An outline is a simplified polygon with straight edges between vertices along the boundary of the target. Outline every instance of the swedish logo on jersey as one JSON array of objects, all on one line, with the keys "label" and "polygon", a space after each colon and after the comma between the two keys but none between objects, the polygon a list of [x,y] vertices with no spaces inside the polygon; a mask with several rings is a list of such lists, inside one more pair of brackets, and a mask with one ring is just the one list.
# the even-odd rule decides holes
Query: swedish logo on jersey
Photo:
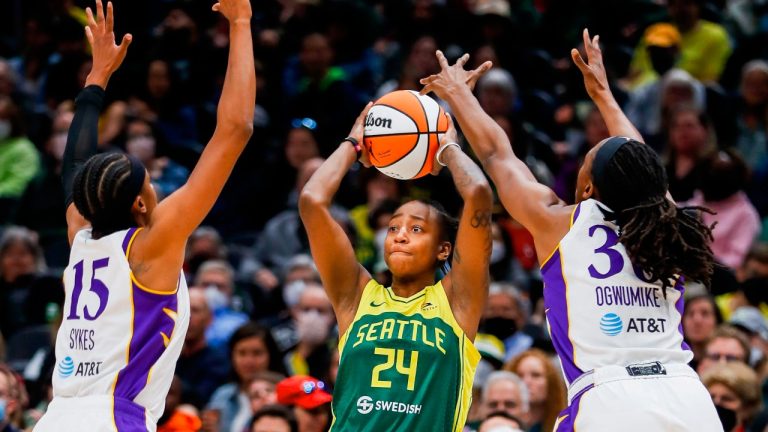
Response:
[{"label": "swedish logo on jersey", "polygon": [[605,335],[611,336],[615,336],[621,333],[623,328],[623,323],[621,317],[614,313],[607,313],[600,319],[600,328]]},{"label": "swedish logo on jersey", "polygon": [[58,366],[58,370],[59,376],[63,378],[67,378],[72,375],[75,369],[75,365],[73,360],[69,355],[59,362]]}]

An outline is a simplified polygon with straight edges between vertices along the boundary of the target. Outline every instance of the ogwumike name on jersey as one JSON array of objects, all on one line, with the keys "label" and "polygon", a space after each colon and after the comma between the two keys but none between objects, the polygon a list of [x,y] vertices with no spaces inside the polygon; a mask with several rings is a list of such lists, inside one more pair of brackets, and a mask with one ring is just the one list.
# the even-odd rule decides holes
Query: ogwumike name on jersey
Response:
[{"label": "ogwumike name on jersey", "polygon": [[595,301],[598,306],[632,306],[661,308],[661,304],[659,298],[661,294],[658,287],[611,286],[610,286],[597,286],[595,289]]},{"label": "ogwumike name on jersey", "polygon": [[437,327],[429,328],[422,322],[417,320],[406,320],[387,318],[381,321],[368,324],[368,323],[361,325],[356,334],[356,340],[352,346],[355,347],[364,342],[384,341],[393,339],[402,340],[410,340],[414,342],[421,342],[423,345],[437,349],[445,356],[446,352],[442,345],[446,335],[444,331]]}]

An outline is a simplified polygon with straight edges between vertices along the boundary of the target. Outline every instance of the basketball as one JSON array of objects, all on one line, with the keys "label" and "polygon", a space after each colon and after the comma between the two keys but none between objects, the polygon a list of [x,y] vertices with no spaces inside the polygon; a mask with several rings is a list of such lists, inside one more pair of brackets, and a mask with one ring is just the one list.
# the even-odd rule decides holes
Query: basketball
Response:
[{"label": "basketball", "polygon": [[404,180],[419,178],[431,172],[435,154],[439,147],[439,139],[449,126],[445,111],[434,100],[415,91],[402,90],[389,93],[377,100],[368,113],[365,123],[364,143],[369,153],[370,161],[379,171],[393,178]]}]

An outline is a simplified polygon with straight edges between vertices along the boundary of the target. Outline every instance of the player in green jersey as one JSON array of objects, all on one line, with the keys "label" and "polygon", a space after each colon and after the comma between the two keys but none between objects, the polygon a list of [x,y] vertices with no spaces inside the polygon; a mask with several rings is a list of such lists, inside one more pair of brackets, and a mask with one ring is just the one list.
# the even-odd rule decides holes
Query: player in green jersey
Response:
[{"label": "player in green jersey", "polygon": [[[357,120],[349,136],[317,171],[303,189],[300,199],[300,213],[308,234],[312,253],[336,314],[341,336],[339,344],[340,363],[334,394],[332,431],[461,431],[471,402],[472,379],[480,356],[473,343],[487,295],[491,246],[492,191],[480,168],[455,144],[456,132],[452,125],[441,141],[437,169],[443,162],[448,168],[464,204],[458,225],[439,207],[419,201],[409,201],[397,209],[390,222],[384,248],[384,259],[394,279],[390,288],[379,285],[357,261],[350,240],[329,212],[329,206],[345,174],[357,159],[369,166],[366,152],[354,144],[363,140],[364,123],[370,103]],[[435,273],[452,256],[451,269],[441,281],[435,281]]]}]

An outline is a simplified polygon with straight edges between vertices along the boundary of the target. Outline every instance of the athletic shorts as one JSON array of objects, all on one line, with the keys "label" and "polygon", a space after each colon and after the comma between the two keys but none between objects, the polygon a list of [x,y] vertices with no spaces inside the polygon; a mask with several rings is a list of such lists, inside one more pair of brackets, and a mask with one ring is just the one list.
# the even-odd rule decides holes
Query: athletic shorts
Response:
[{"label": "athletic shorts", "polygon": [[587,373],[575,380],[569,388],[569,406],[559,414],[554,432],[597,431],[647,432],[652,431],[677,432],[723,432],[723,428],[708,392],[694,371],[688,365],[664,365],[665,374],[631,376],[626,367],[615,366],[603,367]]},{"label": "athletic shorts", "polygon": [[86,397],[57,397],[53,399],[46,412],[34,428],[34,432],[129,432],[155,432],[157,427],[155,420],[149,418],[144,407],[125,399],[108,396],[90,396]]}]

